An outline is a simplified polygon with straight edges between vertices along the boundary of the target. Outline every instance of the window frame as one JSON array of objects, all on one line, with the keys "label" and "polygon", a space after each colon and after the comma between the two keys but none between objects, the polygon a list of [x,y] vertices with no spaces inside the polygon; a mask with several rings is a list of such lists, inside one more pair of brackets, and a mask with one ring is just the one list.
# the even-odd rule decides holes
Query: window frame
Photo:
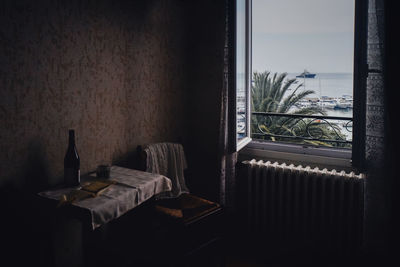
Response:
[{"label": "window frame", "polygon": [[354,44],[353,89],[353,122],[352,157],[352,166],[361,171],[365,170],[364,161],[365,155],[366,111],[366,83],[368,74],[367,53],[368,23],[368,1],[359,0],[355,0],[355,15]]},{"label": "window frame", "polygon": [[351,149],[332,148],[302,145],[303,144],[289,144],[291,143],[253,140],[246,146],[246,153],[253,153],[250,151],[262,151],[266,156],[272,152],[276,152],[287,155],[291,158],[295,156],[300,160],[305,155],[319,157],[323,157],[341,159],[349,162],[351,166],[359,170],[363,169],[362,163],[365,152],[365,113],[366,91],[366,80],[368,67],[367,64],[367,31],[368,1],[360,0],[354,0],[355,9],[354,18],[354,44],[353,67],[353,122],[352,145]]},{"label": "window frame", "polygon": [[230,123],[229,136],[231,147],[231,152],[238,152],[252,141],[250,129],[251,117],[251,95],[252,57],[252,0],[244,0],[246,5],[246,17],[245,19],[246,23],[245,27],[246,31],[245,36],[245,44],[246,48],[245,55],[245,77],[246,83],[245,94],[246,100],[245,114],[246,124],[245,137],[240,140],[237,137],[237,86],[236,82],[237,60],[237,45],[236,47],[237,39],[237,2],[241,0],[235,0],[233,1],[229,1],[229,17],[233,19],[233,23],[229,23],[229,36],[230,58],[229,67],[230,65],[228,81],[231,86],[229,86],[229,95],[233,96],[229,98],[229,107],[230,105],[229,119]]}]

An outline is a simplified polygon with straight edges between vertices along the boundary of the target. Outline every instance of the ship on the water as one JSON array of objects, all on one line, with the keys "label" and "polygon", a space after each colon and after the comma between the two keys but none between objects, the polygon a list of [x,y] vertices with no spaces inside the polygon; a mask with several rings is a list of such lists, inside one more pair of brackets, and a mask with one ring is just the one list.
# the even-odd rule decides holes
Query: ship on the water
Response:
[{"label": "ship on the water", "polygon": [[304,70],[304,72],[296,76],[296,78],[315,78],[316,74],[315,73],[311,73],[306,70]]}]

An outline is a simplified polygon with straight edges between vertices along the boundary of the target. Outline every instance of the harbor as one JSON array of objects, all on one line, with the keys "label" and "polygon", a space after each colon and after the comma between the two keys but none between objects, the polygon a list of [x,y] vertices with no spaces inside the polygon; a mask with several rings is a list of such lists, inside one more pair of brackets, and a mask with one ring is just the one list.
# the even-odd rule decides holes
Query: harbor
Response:
[{"label": "harbor", "polygon": [[353,108],[353,97],[350,95],[341,95],[343,96],[334,98],[336,97],[323,96],[319,98],[313,97],[309,98],[305,98],[294,105],[298,108],[320,107],[324,110],[339,109],[345,111],[343,110],[348,110]]},{"label": "harbor", "polygon": [[[298,77],[298,74],[290,73],[287,78],[290,79],[296,78],[297,84],[301,83],[302,87],[299,91],[311,90],[315,92],[299,101],[298,101],[291,111],[295,111],[297,109],[313,107],[320,107],[327,116],[335,116],[352,117],[353,113],[353,77],[351,73],[318,73],[312,78]],[[291,94],[294,88],[292,88],[285,94],[287,95]]]},{"label": "harbor", "polygon": [[[313,122],[313,124],[319,123],[327,125],[333,130],[343,135],[346,140],[352,140],[352,124],[351,119],[353,115],[352,77],[352,73],[311,73],[305,70],[302,74],[294,73],[287,74],[287,80],[294,79],[296,80],[284,93],[283,99],[290,97],[293,93],[297,94],[308,91],[313,92],[293,103],[287,112],[289,114],[296,114],[299,110],[310,109],[314,110],[315,119],[306,118],[303,123]],[[237,98],[237,130],[239,136],[243,135],[246,127],[245,110],[245,99],[244,95],[240,94]],[[273,110],[279,110],[281,105],[285,105],[285,101],[279,101],[278,105]],[[266,116],[267,120],[272,119]],[[254,86],[254,80],[251,85]],[[339,117],[344,119],[335,119]],[[317,117],[323,116],[322,119]]]}]

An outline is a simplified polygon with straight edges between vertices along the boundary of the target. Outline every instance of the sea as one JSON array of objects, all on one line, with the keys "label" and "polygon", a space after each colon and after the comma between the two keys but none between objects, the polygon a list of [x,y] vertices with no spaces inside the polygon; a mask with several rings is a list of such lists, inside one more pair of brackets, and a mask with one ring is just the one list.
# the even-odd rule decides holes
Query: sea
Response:
[{"label": "sea", "polygon": [[[290,79],[294,78],[298,79],[298,83],[288,90],[287,94],[290,94],[297,87],[300,82],[304,85],[299,89],[300,92],[304,90],[311,90],[315,92],[315,93],[308,96],[308,98],[321,98],[325,97],[332,98],[338,98],[346,96],[353,98],[353,73],[316,73],[316,76],[313,78],[296,78],[296,76],[299,73],[289,73],[286,78]],[[347,109],[326,109],[324,110],[327,116],[353,117],[353,111],[352,107]],[[343,121],[330,121],[336,123],[339,127],[347,140],[352,140],[352,129],[344,127]]]},{"label": "sea", "polygon": [[[300,92],[306,90],[311,90],[315,92],[305,98],[318,98],[318,99],[326,97],[328,98],[353,97],[353,73],[316,73],[315,78],[297,78],[295,77],[301,73],[288,73],[286,79],[291,79],[296,78],[298,82],[290,87],[285,96],[287,96],[291,94],[300,83],[304,85],[297,91]],[[325,108],[325,112],[327,116],[348,117],[353,117],[353,108],[339,109]],[[334,123],[341,129],[341,133],[344,134],[347,140],[352,140],[352,131],[351,124],[345,124],[345,122],[340,120],[331,120],[328,122]],[[244,106],[244,91],[239,93],[242,97],[242,101],[238,102],[239,107]]]},{"label": "sea", "polygon": [[[291,93],[299,83],[302,83],[303,85],[299,91],[308,90],[313,90],[315,93],[307,97],[314,98],[329,97],[336,98],[344,96],[353,96],[353,73],[316,73],[316,76],[313,78],[297,78],[298,82],[298,83],[290,88],[292,90],[288,90],[287,94]],[[335,116],[352,117],[353,109],[326,109],[325,111],[328,116]],[[299,73],[288,73],[287,78],[288,79],[296,78]]]}]

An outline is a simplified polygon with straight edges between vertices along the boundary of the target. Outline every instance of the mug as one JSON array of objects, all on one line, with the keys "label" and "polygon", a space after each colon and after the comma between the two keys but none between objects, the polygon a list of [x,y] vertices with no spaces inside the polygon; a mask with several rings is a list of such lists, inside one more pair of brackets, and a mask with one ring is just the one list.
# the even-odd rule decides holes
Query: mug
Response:
[{"label": "mug", "polygon": [[96,170],[96,176],[99,178],[109,178],[110,176],[110,166],[108,165],[99,165]]}]

